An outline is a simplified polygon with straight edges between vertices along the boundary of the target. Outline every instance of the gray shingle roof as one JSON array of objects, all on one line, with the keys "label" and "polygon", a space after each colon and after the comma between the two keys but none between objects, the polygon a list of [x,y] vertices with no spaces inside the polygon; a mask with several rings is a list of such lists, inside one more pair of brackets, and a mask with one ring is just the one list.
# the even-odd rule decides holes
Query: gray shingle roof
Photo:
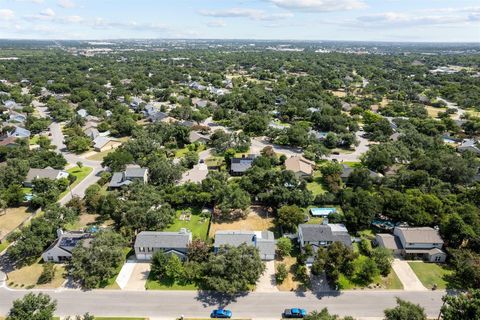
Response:
[{"label": "gray shingle roof", "polygon": [[29,171],[25,180],[25,182],[31,182],[35,179],[47,178],[53,180],[57,179],[58,176],[61,171],[62,170],[48,169],[50,168],[40,169],[31,168]]},{"label": "gray shingle roof", "polygon": [[352,243],[350,235],[346,229],[343,225],[331,224],[302,224],[298,226],[301,231],[303,236],[303,240],[307,242],[325,242],[329,241],[334,242],[336,241],[341,242],[350,247],[351,247]]},{"label": "gray shingle roof", "polygon": [[243,173],[247,171],[252,166],[254,159],[253,155],[248,157],[242,158],[232,158],[231,161],[231,171],[234,172],[239,173]]},{"label": "gray shingle roof", "polygon": [[443,241],[439,234],[438,230],[428,227],[414,227],[410,228],[396,227],[396,231],[400,232],[408,243],[443,243]]},{"label": "gray shingle roof", "polygon": [[276,250],[276,245],[273,232],[267,231],[249,231],[232,230],[228,231],[217,231],[215,234],[215,238],[214,247],[217,248],[224,245],[229,245],[237,247],[244,243],[258,248],[261,256],[274,255]]},{"label": "gray shingle roof", "polygon": [[192,238],[191,232],[164,232],[146,231],[142,231],[137,235],[134,246],[137,247],[162,248],[181,248],[186,249]]}]

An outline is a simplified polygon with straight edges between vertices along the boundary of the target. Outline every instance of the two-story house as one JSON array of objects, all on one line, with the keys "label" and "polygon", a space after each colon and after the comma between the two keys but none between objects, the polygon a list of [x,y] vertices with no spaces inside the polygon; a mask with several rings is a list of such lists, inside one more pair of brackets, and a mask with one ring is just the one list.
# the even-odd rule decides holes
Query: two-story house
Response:
[{"label": "two-story house", "polygon": [[192,240],[192,233],[182,228],[179,232],[165,232],[143,231],[138,234],[135,241],[134,247],[137,260],[151,260],[155,252],[160,250],[168,254],[176,254],[180,259],[185,260],[187,256],[188,246]]},{"label": "two-story house", "polygon": [[376,234],[376,241],[378,245],[392,250],[396,254],[400,254],[408,259],[422,259],[431,262],[445,262],[447,255],[442,249],[444,243],[437,230],[429,227],[395,227],[393,234]]}]

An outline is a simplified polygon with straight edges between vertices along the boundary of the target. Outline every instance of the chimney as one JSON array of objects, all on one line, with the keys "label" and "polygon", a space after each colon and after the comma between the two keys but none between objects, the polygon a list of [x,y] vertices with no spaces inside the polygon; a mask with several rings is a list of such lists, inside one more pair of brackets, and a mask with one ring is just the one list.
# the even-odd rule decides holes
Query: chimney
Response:
[{"label": "chimney", "polygon": [[324,225],[328,225],[329,222],[327,217],[325,217],[324,219],[323,217],[322,224]]},{"label": "chimney", "polygon": [[255,233],[252,238],[252,240],[255,248],[257,245],[257,236]]},{"label": "chimney", "polygon": [[64,234],[64,231],[60,228],[59,227],[56,231],[58,239],[59,238]]},{"label": "chimney", "polygon": [[181,228],[180,230],[180,234],[187,234],[187,229],[185,228]]}]

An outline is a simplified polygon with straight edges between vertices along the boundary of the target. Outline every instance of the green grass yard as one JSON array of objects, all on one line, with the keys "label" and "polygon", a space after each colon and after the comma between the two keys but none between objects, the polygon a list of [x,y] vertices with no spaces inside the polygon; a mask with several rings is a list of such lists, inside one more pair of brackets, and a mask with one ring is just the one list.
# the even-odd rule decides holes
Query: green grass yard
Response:
[{"label": "green grass yard", "polygon": [[[205,240],[207,237],[208,229],[210,221],[210,218],[205,218],[201,216],[201,209],[186,209],[182,210],[177,210],[177,217],[174,223],[164,231],[180,231],[181,228],[186,228],[192,232],[193,236]],[[183,212],[191,212],[190,221],[184,220],[179,220]]]},{"label": "green grass yard", "polygon": [[183,290],[187,291],[194,290],[198,290],[198,286],[195,284],[189,284],[191,283],[186,284],[175,282],[170,281],[172,280],[167,279],[163,279],[160,281],[157,280],[152,273],[150,273],[146,283],[145,288],[148,290]]},{"label": "green grass yard", "polygon": [[74,167],[69,169],[68,168],[67,172],[72,175],[76,177],[76,180],[71,184],[69,188],[62,193],[61,194],[59,198],[60,199],[64,197],[68,192],[76,186],[84,179],[93,171],[93,168],[84,166],[81,169],[77,166]]},{"label": "green grass yard", "polygon": [[323,186],[323,182],[322,180],[320,171],[315,171],[313,177],[313,181],[308,183],[307,184],[307,189],[312,192],[313,195],[316,196],[322,194],[324,194],[326,191],[324,187]]},{"label": "green grass yard", "polygon": [[447,269],[443,266],[433,263],[427,263],[419,261],[415,261],[413,262],[409,262],[409,264],[412,269],[422,283],[427,289],[431,289],[435,283],[439,289],[445,289],[449,283],[444,278],[452,273],[452,271]]}]

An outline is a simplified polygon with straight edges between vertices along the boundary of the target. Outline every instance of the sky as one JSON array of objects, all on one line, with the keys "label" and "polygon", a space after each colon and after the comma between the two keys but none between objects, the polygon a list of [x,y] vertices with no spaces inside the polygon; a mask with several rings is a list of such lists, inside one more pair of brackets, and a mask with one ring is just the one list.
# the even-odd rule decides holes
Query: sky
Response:
[{"label": "sky", "polygon": [[337,40],[423,42],[480,42],[480,0],[0,0],[0,38],[21,39],[141,39],[189,38],[194,39],[270,39],[293,40]]}]

